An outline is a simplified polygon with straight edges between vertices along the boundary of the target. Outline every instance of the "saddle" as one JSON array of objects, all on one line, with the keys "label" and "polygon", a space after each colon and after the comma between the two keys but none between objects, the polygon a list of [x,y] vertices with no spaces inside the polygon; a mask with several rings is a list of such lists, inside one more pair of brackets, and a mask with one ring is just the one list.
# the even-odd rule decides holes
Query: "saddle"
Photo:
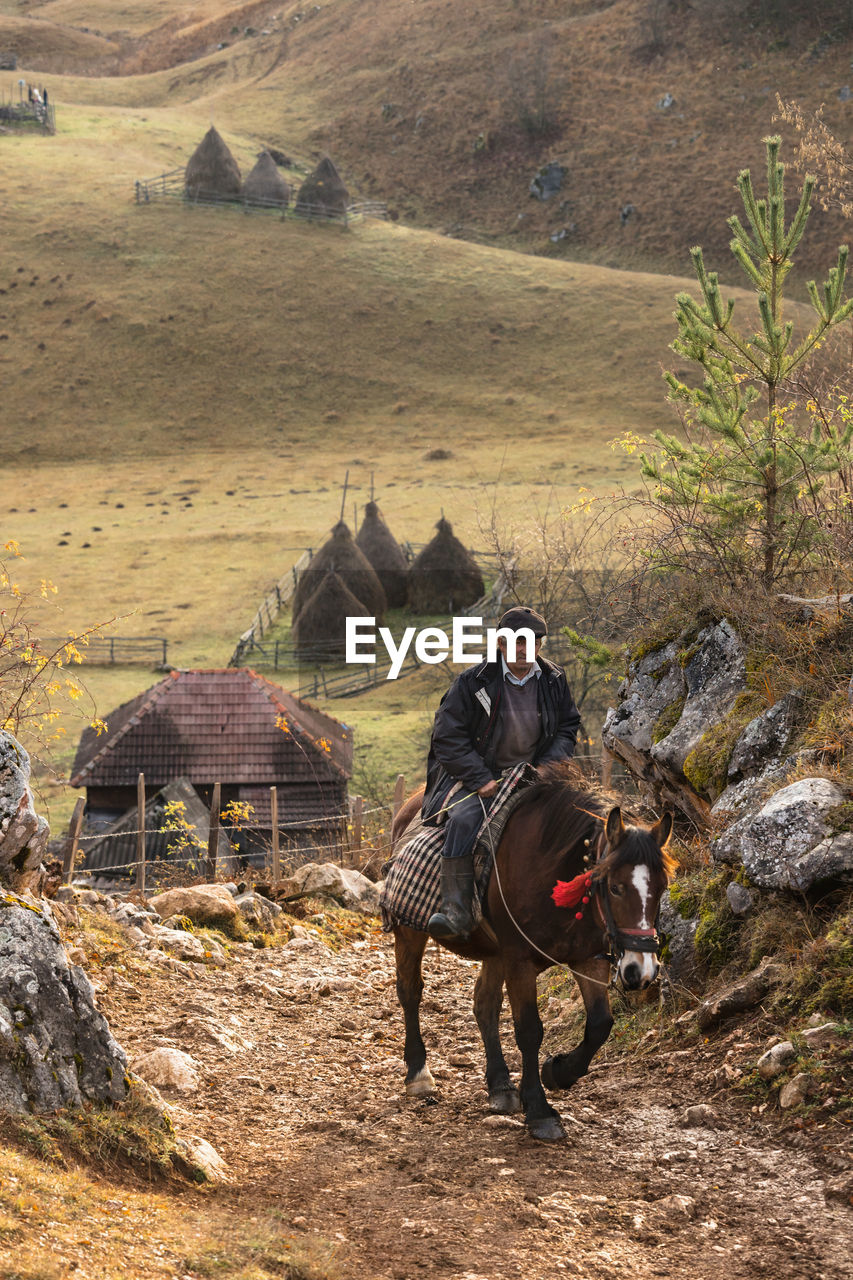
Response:
[{"label": "saddle", "polygon": [[[421,826],[417,818],[405,835],[413,834],[404,841],[389,864],[380,895],[380,909],[384,931],[389,932],[396,923],[424,932],[430,916],[440,907],[441,858],[444,841],[443,826]],[[536,771],[530,764],[522,763],[504,773],[493,802],[477,834],[474,847],[475,890],[472,904],[475,927],[482,919],[482,906],[488,886],[493,857],[505,828],[524,790],[539,778]],[[452,791],[446,802],[452,805]]]}]

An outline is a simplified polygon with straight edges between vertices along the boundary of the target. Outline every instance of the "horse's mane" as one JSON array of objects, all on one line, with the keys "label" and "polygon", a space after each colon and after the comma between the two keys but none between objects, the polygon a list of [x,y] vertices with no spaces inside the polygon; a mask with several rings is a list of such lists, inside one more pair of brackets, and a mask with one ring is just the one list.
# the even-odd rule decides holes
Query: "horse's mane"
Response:
[{"label": "horse's mane", "polygon": [[538,766],[539,779],[522,792],[514,813],[534,809],[541,824],[539,852],[544,859],[588,848],[592,858],[608,812],[615,806],[619,806],[628,820],[628,836],[603,860],[597,863],[591,872],[596,879],[629,862],[634,865],[645,865],[654,870],[663,870],[670,880],[677,866],[675,859],[666,851],[660,849],[645,827],[634,824],[636,816],[624,808],[621,799],[585,777],[577,765],[567,760]]}]

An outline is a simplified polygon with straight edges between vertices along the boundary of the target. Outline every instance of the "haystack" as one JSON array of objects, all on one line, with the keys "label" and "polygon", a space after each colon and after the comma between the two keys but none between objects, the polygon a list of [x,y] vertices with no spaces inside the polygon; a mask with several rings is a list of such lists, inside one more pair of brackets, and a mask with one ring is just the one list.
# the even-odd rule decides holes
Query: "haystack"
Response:
[{"label": "haystack", "polygon": [[239,166],[224,141],[212,125],[186,165],[185,174],[185,193],[187,197],[196,200],[223,200],[239,199],[241,191],[241,176]]},{"label": "haystack", "polygon": [[324,157],[318,166],[302,185],[297,198],[295,213],[308,217],[336,217],[345,213],[349,203],[349,194],[333,163],[328,157]]},{"label": "haystack", "polygon": [[303,606],[293,625],[292,634],[294,648],[300,658],[319,662],[326,658],[344,657],[346,648],[346,620],[348,616],[365,616],[365,606],[355,597],[335,571],[329,570],[321,575],[315,589]]},{"label": "haystack", "polygon": [[286,208],[290,199],[290,187],[280,175],[273,159],[267,150],[260,152],[256,163],[243,184],[243,199],[248,204]]},{"label": "haystack", "polygon": [[356,544],[370,563],[382,584],[389,607],[399,607],[405,605],[407,598],[408,565],[401,549],[385,521],[377,504],[371,501],[366,504],[363,522],[356,538]]},{"label": "haystack", "polygon": [[437,533],[427,546],[417,556],[409,571],[408,602],[411,609],[419,613],[451,613],[474,603],[484,594],[484,582],[480,571],[470,554],[454,534],[450,523],[443,517],[436,526]]},{"label": "haystack", "polygon": [[331,536],[316,554],[300,576],[293,599],[292,617],[296,620],[309,600],[329,571],[334,571],[348,590],[360,604],[358,616],[375,616],[378,622],[382,620],[387,605],[382,585],[369,562],[354,541],[347,525],[341,520],[334,528]]}]

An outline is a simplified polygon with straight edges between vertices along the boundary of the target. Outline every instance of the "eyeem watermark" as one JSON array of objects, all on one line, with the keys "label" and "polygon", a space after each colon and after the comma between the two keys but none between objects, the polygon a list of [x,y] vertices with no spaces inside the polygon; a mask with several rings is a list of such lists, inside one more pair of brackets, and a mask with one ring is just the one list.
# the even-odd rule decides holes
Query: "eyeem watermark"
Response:
[{"label": "eyeem watermark", "polygon": [[453,617],[451,637],[443,628],[429,627],[418,630],[414,627],[406,627],[398,645],[388,627],[376,627],[374,617],[348,617],[346,621],[346,644],[345,659],[348,664],[375,664],[378,641],[384,646],[391,663],[386,679],[396,679],[414,641],[414,653],[418,661],[428,664],[438,664],[450,658],[454,664],[471,665],[481,660],[496,661],[498,656],[498,640],[505,639],[507,662],[514,663],[519,649],[524,656],[518,660],[534,662],[536,637],[531,628],[514,629],[489,627],[483,630],[483,619],[476,617]]}]

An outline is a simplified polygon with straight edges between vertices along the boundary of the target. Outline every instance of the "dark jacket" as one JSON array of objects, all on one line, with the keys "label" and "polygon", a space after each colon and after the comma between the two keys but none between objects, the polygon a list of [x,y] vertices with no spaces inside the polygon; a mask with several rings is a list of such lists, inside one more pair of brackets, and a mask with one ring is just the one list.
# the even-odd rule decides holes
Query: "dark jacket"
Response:
[{"label": "dark jacket", "polygon": [[[446,692],[436,713],[428,760],[426,789],[422,809],[424,820],[432,817],[443,805],[449,789],[457,779],[472,793],[498,776],[495,760],[495,751],[502,725],[501,704],[504,684],[501,660],[491,663],[485,662],[462,673]],[[563,670],[540,655],[537,659],[543,675],[536,677],[542,732],[531,763],[535,764],[572,757],[580,721],[580,717]]]}]

